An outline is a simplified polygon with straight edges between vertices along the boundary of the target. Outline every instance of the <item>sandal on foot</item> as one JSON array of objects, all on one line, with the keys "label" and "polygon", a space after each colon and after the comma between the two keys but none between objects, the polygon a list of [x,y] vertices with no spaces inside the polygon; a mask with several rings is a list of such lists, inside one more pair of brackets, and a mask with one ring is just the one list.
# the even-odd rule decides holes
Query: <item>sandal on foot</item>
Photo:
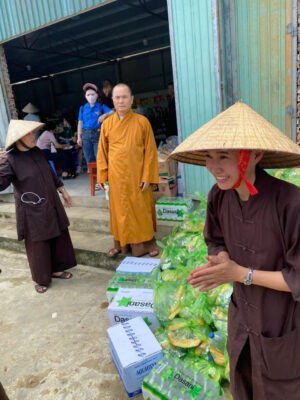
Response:
[{"label": "sandal on foot", "polygon": [[152,250],[154,251],[150,251],[149,254],[150,257],[154,257],[159,255],[159,251],[157,250]]},{"label": "sandal on foot", "polygon": [[64,271],[59,275],[52,275],[52,278],[65,279],[71,279],[73,275],[72,274],[71,272]]},{"label": "sandal on foot", "polygon": [[46,292],[48,288],[47,286],[43,285],[36,284],[34,287],[37,293],[41,294]]},{"label": "sandal on foot", "polygon": [[115,248],[110,249],[107,253],[107,256],[110,257],[114,257],[121,252],[121,251]]}]

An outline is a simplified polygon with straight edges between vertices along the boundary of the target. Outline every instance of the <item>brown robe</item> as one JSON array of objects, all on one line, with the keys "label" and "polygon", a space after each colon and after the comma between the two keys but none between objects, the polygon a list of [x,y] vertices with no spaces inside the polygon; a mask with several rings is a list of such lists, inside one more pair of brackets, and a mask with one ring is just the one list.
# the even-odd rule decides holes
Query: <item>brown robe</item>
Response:
[{"label": "brown robe", "polygon": [[[76,265],[73,247],[67,229],[69,222],[64,208],[57,192],[57,188],[63,186],[62,182],[57,178],[41,150],[36,147],[24,152],[14,149],[0,166],[0,191],[5,189],[12,183],[14,187],[18,240],[25,239],[26,250],[33,278],[37,283],[48,285],[51,280],[51,273],[62,271]],[[21,200],[23,193],[27,193],[23,198],[27,203]],[[51,252],[51,260],[48,259]],[[43,200],[38,203],[39,199]],[[37,203],[33,204],[29,201]]]},{"label": "brown robe", "polygon": [[115,240],[115,248],[125,253],[131,248],[132,255],[141,256],[157,248],[153,239],[156,228],[156,215],[152,191],[151,187],[142,192],[140,188],[140,182],[158,183],[158,162],[157,151],[153,133],[150,123],[144,116],[136,114],[131,109],[121,120],[117,113],[106,119],[102,125],[97,157],[97,182],[102,183],[109,182],[110,228]]},{"label": "brown robe", "polygon": [[234,282],[234,289],[228,315],[228,349],[230,361],[231,390],[235,400],[255,399],[260,400],[300,400],[300,188],[272,177],[258,167],[255,184],[259,192],[256,196],[251,196],[247,202],[240,202],[236,190],[222,191],[215,185],[209,193],[207,219],[205,227],[205,237],[208,248],[208,254],[217,254],[221,251],[227,251],[232,259],[240,265],[266,271],[281,271],[292,293],[278,291],[254,285],[248,286]]}]

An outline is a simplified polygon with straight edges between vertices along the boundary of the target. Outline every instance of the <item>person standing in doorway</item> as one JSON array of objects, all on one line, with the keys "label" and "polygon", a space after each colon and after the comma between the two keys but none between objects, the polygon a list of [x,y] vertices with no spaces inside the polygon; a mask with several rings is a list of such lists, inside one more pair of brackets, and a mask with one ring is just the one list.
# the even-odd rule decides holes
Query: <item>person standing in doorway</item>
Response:
[{"label": "person standing in doorway", "polygon": [[[38,114],[39,111],[37,107],[31,103],[28,103],[22,110],[22,112],[26,114],[24,118],[25,121],[30,121],[41,122],[40,116]],[[37,141],[40,134],[40,130],[35,133],[35,137],[36,141]]]},{"label": "person standing in doorway", "polygon": [[113,112],[110,108],[98,101],[99,95],[99,90],[97,86],[91,83],[86,83],[83,87],[83,89],[87,103],[80,107],[78,121],[78,137],[77,141],[78,145],[83,147],[83,151],[85,159],[88,164],[96,161],[100,133],[101,123]]},{"label": "person standing in doorway", "polygon": [[105,79],[102,83],[102,89],[101,102],[110,108],[113,109],[114,107],[112,99],[112,92],[113,86],[112,82],[108,79]]},{"label": "person standing in doorway", "polygon": [[103,122],[97,158],[97,180],[100,186],[101,190],[105,190],[104,185],[108,180],[109,186],[110,228],[114,238],[114,246],[107,254],[110,258],[121,252],[125,255],[130,249],[133,256],[141,256],[147,254],[154,256],[159,255],[154,236],[156,228],[156,217],[151,185],[158,182],[158,161],[156,145],[152,129],[150,124],[146,117],[134,113],[131,108],[133,101],[132,91],[128,85],[120,83],[114,87],[112,96],[116,113]]},{"label": "person standing in doorway", "polygon": [[173,81],[168,84],[168,102],[167,119],[166,123],[167,127],[166,137],[173,136],[178,136],[177,127],[176,112],[175,97]]}]

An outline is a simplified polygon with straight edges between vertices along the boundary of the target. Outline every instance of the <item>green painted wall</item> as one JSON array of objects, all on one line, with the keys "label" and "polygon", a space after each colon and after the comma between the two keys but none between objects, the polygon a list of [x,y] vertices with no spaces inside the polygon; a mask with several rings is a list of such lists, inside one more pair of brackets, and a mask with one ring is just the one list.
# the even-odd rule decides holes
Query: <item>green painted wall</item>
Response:
[{"label": "green painted wall", "polygon": [[235,18],[237,53],[238,91],[239,100],[246,103],[266,118],[282,131],[290,136],[290,127],[286,120],[286,107],[288,100],[290,87],[287,81],[287,77],[289,65],[286,61],[286,50],[292,50],[287,48],[286,22],[287,18],[286,13],[286,4],[290,2],[292,5],[292,0],[288,2],[284,0],[235,0]]},{"label": "green painted wall", "polygon": [[0,43],[8,39],[25,33],[80,12],[85,11],[106,2],[106,0],[0,0]]},{"label": "green painted wall", "polygon": [[[171,0],[172,17],[173,21],[176,71],[178,88],[182,139],[183,140],[200,127],[216,115],[216,91],[214,69],[212,14],[212,4],[211,0]],[[198,167],[185,164],[185,175],[186,193],[192,194],[197,190],[202,193],[207,193],[215,181],[203,167]]]}]

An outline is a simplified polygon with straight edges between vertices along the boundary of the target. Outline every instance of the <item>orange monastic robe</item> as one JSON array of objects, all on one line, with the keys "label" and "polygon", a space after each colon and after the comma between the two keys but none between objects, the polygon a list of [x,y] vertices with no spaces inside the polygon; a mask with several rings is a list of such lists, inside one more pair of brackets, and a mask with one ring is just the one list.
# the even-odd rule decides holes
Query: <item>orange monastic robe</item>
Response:
[{"label": "orange monastic robe", "polygon": [[115,240],[123,247],[129,244],[137,244],[153,239],[156,228],[156,220],[154,203],[151,186],[143,193],[139,186],[141,182],[158,183],[158,161],[156,145],[150,123],[144,116],[136,114],[131,109],[121,120],[117,112],[105,120],[102,125],[97,157],[97,182],[102,183],[109,182],[110,228]]}]

